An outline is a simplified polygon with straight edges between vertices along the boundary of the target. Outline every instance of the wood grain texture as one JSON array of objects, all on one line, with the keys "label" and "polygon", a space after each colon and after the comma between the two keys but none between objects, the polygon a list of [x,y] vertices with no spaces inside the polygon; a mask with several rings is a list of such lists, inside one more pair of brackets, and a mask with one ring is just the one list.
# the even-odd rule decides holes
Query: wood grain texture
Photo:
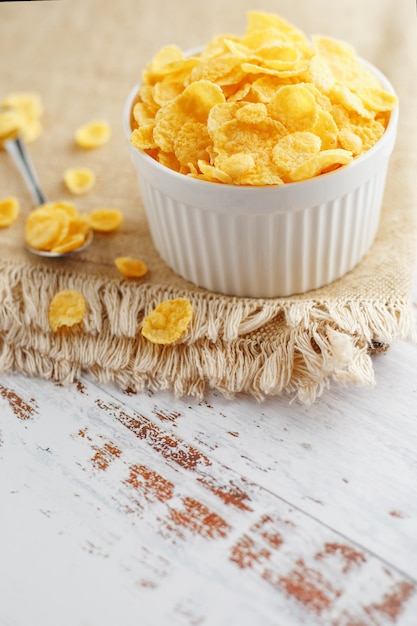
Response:
[{"label": "wood grain texture", "polygon": [[260,403],[242,396],[230,402],[214,393],[199,403],[165,394],[136,394],[98,385],[86,378],[68,388],[20,376],[3,376],[0,381],[0,500],[2,510],[0,540],[1,626],[24,626],[28,623],[76,626],[121,624],[172,625],[251,625],[413,626],[417,612],[417,476],[416,345],[398,342],[388,353],[375,357],[377,386],[372,390],[344,389],[330,391],[311,407],[276,399]]}]

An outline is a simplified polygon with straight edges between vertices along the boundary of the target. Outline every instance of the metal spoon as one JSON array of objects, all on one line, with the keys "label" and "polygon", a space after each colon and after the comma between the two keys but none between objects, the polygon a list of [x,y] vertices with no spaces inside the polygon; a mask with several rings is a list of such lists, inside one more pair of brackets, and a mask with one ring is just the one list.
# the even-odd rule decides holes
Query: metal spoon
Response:
[{"label": "metal spoon", "polygon": [[[36,206],[46,203],[46,199],[41,189],[32,161],[21,136],[17,136],[16,138],[10,139],[3,142],[4,147],[12,159],[19,170],[32,196]],[[27,249],[32,253],[39,256],[59,258],[84,250],[91,244],[93,237],[93,232],[90,230],[83,245],[75,250],[63,253],[35,249],[27,245]]]}]

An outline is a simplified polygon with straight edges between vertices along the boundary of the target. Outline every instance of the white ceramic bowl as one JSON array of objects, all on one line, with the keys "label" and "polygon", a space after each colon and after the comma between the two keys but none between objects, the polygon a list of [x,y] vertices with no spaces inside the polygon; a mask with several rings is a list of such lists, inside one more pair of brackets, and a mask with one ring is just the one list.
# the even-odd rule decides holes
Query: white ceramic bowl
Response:
[{"label": "white ceramic bowl", "polygon": [[[346,166],[308,180],[276,186],[251,187],[229,185],[195,179],[173,171],[129,144],[154,245],[162,258],[179,275],[199,286],[229,295],[251,297],[279,297],[305,292],[322,286],[341,277],[358,263],[370,249],[378,228],[389,159],[395,143],[399,107],[395,107],[384,135],[371,149]],[[131,134],[130,113],[139,85],[133,88],[126,101],[124,109],[124,126],[127,137]],[[370,64],[366,63],[387,91],[395,93],[385,76]]]}]

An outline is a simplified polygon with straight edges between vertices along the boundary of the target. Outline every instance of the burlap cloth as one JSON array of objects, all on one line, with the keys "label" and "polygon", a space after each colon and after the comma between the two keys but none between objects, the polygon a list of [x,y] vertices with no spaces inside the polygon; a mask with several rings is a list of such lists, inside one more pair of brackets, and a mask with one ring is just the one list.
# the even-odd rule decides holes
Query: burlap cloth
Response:
[{"label": "burlap cloth", "polygon": [[[282,2],[246,0],[230,4],[217,0],[205,3],[132,0],[63,0],[55,2],[0,2],[0,98],[14,91],[35,91],[41,94],[45,108],[43,134],[29,147],[47,198],[73,200],[61,184],[65,168],[85,165],[96,172],[98,183],[93,191],[76,202],[81,211],[103,206],[121,208],[126,220],[118,234],[98,236],[88,251],[66,260],[42,260],[29,255],[23,247],[23,226],[33,203],[13,163],[5,152],[0,152],[0,196],[17,195],[21,204],[21,216],[12,227],[0,230],[0,371],[20,371],[67,384],[87,371],[99,381],[113,381],[125,389],[170,389],[176,393],[201,396],[210,387],[229,395],[243,391],[260,398],[270,394],[286,394],[310,402],[331,382],[369,384],[373,382],[372,352],[389,346],[396,338],[412,338],[415,326],[410,298],[416,246],[416,123],[417,47],[415,7],[413,0],[371,0]],[[359,54],[380,68],[395,86],[401,103],[398,139],[390,165],[381,224],[375,243],[366,258],[349,274],[325,288],[291,298],[262,300],[230,298],[198,289],[173,273],[160,259],[151,242],[139,192],[122,127],[122,109],[125,98],[151,56],[163,45],[173,42],[186,50],[205,43],[217,33],[242,33],[246,25],[246,10],[276,11],[308,33],[328,34],[352,42]],[[139,334],[144,315],[164,298],[189,296],[194,306],[193,325],[178,344],[164,347],[151,344]],[[78,289],[86,296],[88,310],[83,328],[69,333],[51,333],[47,316],[49,302],[57,289]],[[96,118],[109,120],[113,131],[109,144],[96,151],[82,151],[74,146],[74,130],[83,123]],[[114,265],[114,257],[129,254],[145,259],[150,269],[145,281],[122,280]]]}]

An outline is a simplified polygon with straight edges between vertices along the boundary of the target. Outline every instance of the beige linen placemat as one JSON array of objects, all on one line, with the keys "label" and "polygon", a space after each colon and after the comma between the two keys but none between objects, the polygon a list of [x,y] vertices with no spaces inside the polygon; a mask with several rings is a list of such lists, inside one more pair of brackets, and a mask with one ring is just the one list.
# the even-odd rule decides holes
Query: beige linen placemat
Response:
[{"label": "beige linen placemat", "polygon": [[[0,151],[0,197],[17,195],[22,209],[18,220],[12,227],[0,230],[0,371],[18,371],[68,384],[86,371],[102,382],[113,381],[125,389],[170,389],[176,393],[201,396],[210,387],[229,395],[244,391],[258,397],[284,393],[311,402],[330,382],[371,384],[374,378],[371,353],[387,348],[396,338],[414,338],[415,322],[410,297],[416,247],[416,145],[417,131],[415,118],[417,49],[415,6],[403,0],[393,8],[391,0],[352,0],[287,3],[245,1],[227,8],[221,0],[211,0],[208,7],[199,3],[129,0],[62,0],[58,2],[0,3],[0,99],[14,91],[36,91],[41,95],[45,109],[43,134],[29,148],[48,198],[73,200],[62,186],[62,174],[67,167],[86,166],[96,171],[97,185],[91,193],[75,201],[81,211],[103,206],[121,208],[126,218],[118,233],[97,236],[90,249],[66,260],[44,260],[28,255],[23,246],[24,219],[32,207],[31,199],[7,154]],[[243,33],[248,9],[278,12],[308,33],[318,32],[351,41],[360,53],[387,74],[397,91],[401,102],[399,133],[389,172],[380,229],[371,251],[351,273],[323,289],[289,298],[267,299],[243,299],[227,297],[196,288],[172,272],[157,255],[150,238],[121,120],[124,100],[148,60],[161,46],[172,42],[187,50],[221,32]],[[165,298],[189,296],[194,308],[193,324],[178,344],[166,347],[151,344],[139,334],[144,315]],[[67,333],[50,332],[47,316],[50,298],[60,289],[79,289],[85,296],[89,306],[83,328]],[[111,141],[97,151],[82,151],[73,144],[75,129],[91,119],[106,119],[112,126]],[[151,270],[144,280],[122,280],[114,265],[114,257],[127,254],[144,259]]]}]

